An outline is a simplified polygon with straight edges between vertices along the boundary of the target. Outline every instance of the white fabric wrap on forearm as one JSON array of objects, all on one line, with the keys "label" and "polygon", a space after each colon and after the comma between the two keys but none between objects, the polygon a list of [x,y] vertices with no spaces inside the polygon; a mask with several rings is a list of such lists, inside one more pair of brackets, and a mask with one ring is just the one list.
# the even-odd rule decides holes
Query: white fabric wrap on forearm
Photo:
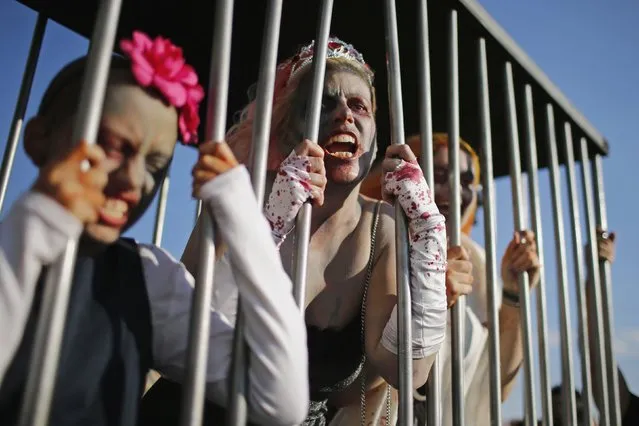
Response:
[{"label": "white fabric wrap on forearm", "polygon": [[311,197],[310,182],[310,162],[308,157],[296,155],[294,150],[282,163],[278,169],[276,177],[265,208],[265,214],[271,226],[273,238],[278,248],[285,241],[286,237],[294,228],[296,217],[303,204]]},{"label": "white fabric wrap on forearm", "polygon": [[[402,162],[396,171],[385,174],[384,185],[385,192],[393,194],[401,205],[408,219],[410,268],[412,355],[413,359],[421,359],[437,352],[445,338],[447,311],[446,291],[445,286],[446,272],[447,240],[444,216],[440,214],[420,169],[415,163]],[[396,305],[383,332],[381,343],[390,352],[398,355],[398,306]]]}]

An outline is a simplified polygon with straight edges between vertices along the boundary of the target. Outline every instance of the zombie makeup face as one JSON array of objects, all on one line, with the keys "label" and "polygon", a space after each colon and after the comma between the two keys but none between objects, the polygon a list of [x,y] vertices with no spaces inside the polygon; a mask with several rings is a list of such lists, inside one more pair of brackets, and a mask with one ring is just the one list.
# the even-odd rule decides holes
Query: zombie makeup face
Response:
[{"label": "zombie makeup face", "polygon": [[[327,178],[331,183],[348,185],[359,183],[369,172],[375,153],[375,142],[376,130],[373,94],[369,83],[356,73],[345,68],[329,68],[326,74],[320,120],[319,143],[325,152],[325,162]],[[305,120],[305,105],[301,105],[295,125],[302,136]],[[300,83],[301,89],[307,91],[310,78]]]},{"label": "zombie makeup face", "polygon": [[[434,152],[434,182],[435,180],[434,190],[436,203],[440,211],[448,221],[450,198],[450,191],[448,179],[449,173],[448,148],[443,146]],[[472,161],[470,155],[461,149],[459,158],[460,170],[460,175],[461,211],[462,217],[475,196],[473,185],[475,173],[472,166]]]},{"label": "zombie makeup face", "polygon": [[[178,129],[183,144],[196,143],[199,121],[199,105],[205,95],[193,66],[186,63],[180,48],[161,36],[153,38],[139,31],[134,31],[132,38],[120,40],[120,47],[125,56],[111,57],[111,67],[97,140],[107,158],[101,166],[106,168],[108,182],[104,191],[107,200],[100,212],[98,222],[85,227],[85,236],[98,242],[109,244],[115,242],[125,230],[134,224],[145,211],[166,175],[178,137]],[[80,82],[86,66],[86,56],[69,64],[54,78],[44,96],[37,116],[29,122],[25,134],[25,149],[37,167],[43,167],[68,152],[78,141],[73,141],[72,128],[80,94]]]},{"label": "zombie makeup face", "polygon": [[126,85],[115,85],[109,89],[99,132],[98,143],[103,147],[107,159],[106,163],[109,173],[109,180],[105,190],[107,201],[101,212],[99,222],[87,227],[86,231],[92,238],[104,242],[113,242],[140,218],[147,208],[163,180],[170,164],[177,139],[177,111],[159,98],[151,96],[138,86]]},{"label": "zombie makeup face", "polygon": [[[109,175],[108,185],[104,188],[107,200],[100,213],[98,222],[85,228],[85,235],[98,242],[107,244],[115,242],[123,232],[135,223],[145,211],[159,187],[169,167],[177,139],[177,111],[159,97],[130,82],[125,72],[116,71],[110,79],[102,115],[97,142],[104,150],[106,157],[105,166]],[[54,160],[62,153],[69,151],[72,147],[73,109],[68,109],[67,117],[53,121],[46,114],[36,117],[30,124],[29,140],[25,137],[28,152],[36,164],[41,167]]]}]

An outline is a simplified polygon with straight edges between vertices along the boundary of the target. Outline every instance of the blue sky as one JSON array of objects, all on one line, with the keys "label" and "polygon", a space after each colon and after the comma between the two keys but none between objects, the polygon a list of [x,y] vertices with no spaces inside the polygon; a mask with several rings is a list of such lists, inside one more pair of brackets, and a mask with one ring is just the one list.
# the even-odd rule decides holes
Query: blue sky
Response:
[{"label": "blue sky", "polygon": [[[638,205],[631,188],[637,179],[632,173],[639,157],[639,147],[635,145],[639,128],[639,57],[636,47],[639,37],[636,21],[639,17],[639,4],[631,0],[615,0],[607,3],[594,1],[586,2],[541,0],[527,1],[482,0],[482,4],[573,103],[608,139],[611,145],[611,157],[604,159],[609,223],[618,235],[617,260],[613,268],[613,289],[616,333],[615,348],[619,362],[631,388],[639,390],[639,320],[635,312],[639,290],[634,277],[639,271],[633,253],[633,241],[639,241],[639,229],[631,213]],[[0,81],[0,151],[4,151],[36,16],[33,11],[13,1],[3,1],[0,5],[0,55],[3,59],[3,72]],[[190,169],[195,158],[195,153],[179,146],[173,166],[166,227],[162,245],[177,256],[181,254],[193,224],[195,204],[190,199]],[[32,116],[50,79],[67,62],[85,53],[88,48],[88,41],[49,21],[26,117]],[[561,378],[559,346],[559,307],[558,303],[548,174],[543,170],[540,174],[541,204],[546,258],[544,264],[547,286],[551,357],[553,383],[558,384]],[[512,234],[512,212],[509,181],[497,181],[498,255],[502,254]],[[6,208],[29,187],[36,174],[20,146],[6,201]],[[155,204],[140,223],[131,230],[130,234],[141,241],[151,241]],[[577,326],[575,287],[570,236],[568,232],[567,247],[573,328]],[[522,408],[521,383],[504,406],[504,418],[520,417]],[[563,189],[565,223],[570,224],[565,185]],[[483,243],[482,218],[480,214],[475,238]],[[576,381],[580,387],[580,370],[577,362],[573,368]],[[580,185],[581,173],[577,168],[577,177]]]}]

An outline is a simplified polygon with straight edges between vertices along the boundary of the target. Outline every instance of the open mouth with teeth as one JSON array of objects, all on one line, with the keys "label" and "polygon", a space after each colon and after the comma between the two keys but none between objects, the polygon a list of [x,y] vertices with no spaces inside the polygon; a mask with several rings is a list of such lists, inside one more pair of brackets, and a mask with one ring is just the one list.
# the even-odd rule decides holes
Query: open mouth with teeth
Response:
[{"label": "open mouth with teeth", "polygon": [[342,159],[350,159],[357,156],[359,145],[356,139],[353,135],[345,133],[339,133],[330,137],[323,147],[326,153],[334,157]]},{"label": "open mouth with teeth", "polygon": [[127,223],[128,217],[129,205],[125,201],[114,198],[108,198],[106,202],[100,211],[100,222],[109,226],[119,228],[123,226]]}]

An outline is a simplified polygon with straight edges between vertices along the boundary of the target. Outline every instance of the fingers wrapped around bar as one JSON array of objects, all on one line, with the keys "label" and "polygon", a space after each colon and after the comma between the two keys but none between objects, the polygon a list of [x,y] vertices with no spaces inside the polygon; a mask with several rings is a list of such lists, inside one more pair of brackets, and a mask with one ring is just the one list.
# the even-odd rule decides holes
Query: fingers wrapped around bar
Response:
[{"label": "fingers wrapped around bar", "polygon": [[265,210],[266,216],[271,225],[272,233],[278,247],[282,244],[288,234],[293,230],[298,212],[306,201],[311,200],[317,205],[322,205],[324,198],[324,189],[327,183],[323,161],[324,151],[317,145],[305,139],[283,162],[279,167]]}]

